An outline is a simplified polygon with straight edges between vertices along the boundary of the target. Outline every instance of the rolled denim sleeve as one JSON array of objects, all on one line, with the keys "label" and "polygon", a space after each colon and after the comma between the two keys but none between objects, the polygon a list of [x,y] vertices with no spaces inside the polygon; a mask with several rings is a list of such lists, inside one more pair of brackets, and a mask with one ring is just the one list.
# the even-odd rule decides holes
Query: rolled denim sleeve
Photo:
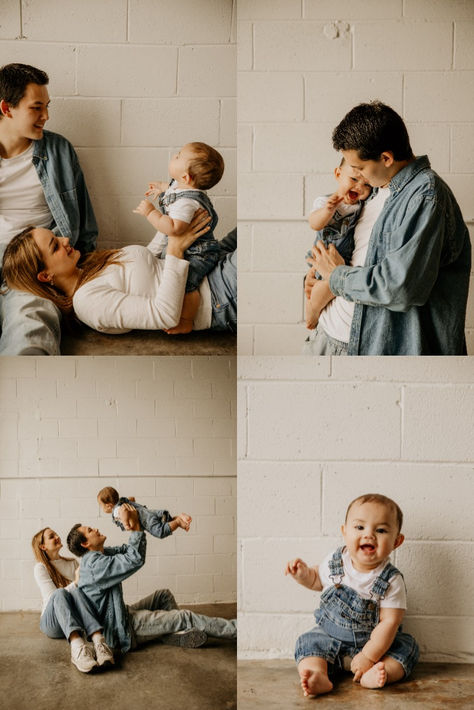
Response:
[{"label": "rolled denim sleeve", "polygon": [[84,254],[95,250],[98,233],[98,227],[83,173],[76,154],[74,151],[74,167],[77,199],[80,218],[79,237],[75,246]]},{"label": "rolled denim sleeve", "polygon": [[133,531],[130,535],[128,544],[112,548],[105,548],[104,553],[97,552],[89,553],[82,559],[79,581],[79,587],[87,587],[91,585],[98,587],[102,590],[113,587],[129,577],[140,569],[144,565],[146,554],[146,537],[143,531]]},{"label": "rolled denim sleeve", "polygon": [[[437,279],[443,258],[452,260],[458,256],[462,248],[462,244],[457,245],[458,251],[449,255],[444,255],[444,249],[446,226],[446,217],[443,201],[430,196],[423,196],[412,200],[410,212],[397,229],[389,235],[391,243],[401,243],[400,247],[390,252],[377,264],[361,267],[339,266],[331,274],[329,284],[333,293],[342,297],[346,300],[367,305],[384,307],[390,310],[404,312],[414,306],[421,306],[425,304]],[[382,233],[375,239],[384,239]]]}]

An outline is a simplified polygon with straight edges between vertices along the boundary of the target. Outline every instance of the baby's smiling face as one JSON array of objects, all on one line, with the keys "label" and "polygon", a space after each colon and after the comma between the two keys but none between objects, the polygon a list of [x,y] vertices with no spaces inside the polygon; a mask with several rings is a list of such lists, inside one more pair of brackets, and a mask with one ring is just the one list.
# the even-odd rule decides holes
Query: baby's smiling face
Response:
[{"label": "baby's smiling face", "polygon": [[371,187],[361,174],[345,162],[335,170],[335,177],[339,184],[338,193],[344,197],[343,202],[348,205],[356,204],[358,201],[367,199],[371,191]]},{"label": "baby's smiling face", "polygon": [[395,509],[388,505],[374,501],[362,503],[356,501],[351,507],[348,513],[346,522],[342,527],[342,534],[353,565],[356,570],[363,572],[367,572],[373,569],[383,562],[395,548],[402,544],[404,536],[400,533]]}]

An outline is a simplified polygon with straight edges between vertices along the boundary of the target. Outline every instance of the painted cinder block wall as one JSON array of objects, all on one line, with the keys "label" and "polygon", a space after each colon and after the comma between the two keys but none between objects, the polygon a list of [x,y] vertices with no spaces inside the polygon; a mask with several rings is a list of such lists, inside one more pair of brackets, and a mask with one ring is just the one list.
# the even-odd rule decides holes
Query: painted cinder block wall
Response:
[{"label": "painted cinder block wall", "polygon": [[219,216],[216,236],[223,237],[236,224],[235,89],[236,65],[235,27],[235,0],[123,0],[32,0],[10,0],[2,2],[0,22],[0,65],[16,61],[42,67],[50,76],[50,119],[45,128],[64,134],[77,149],[99,223],[99,247],[112,247],[132,243],[146,244],[153,236],[153,228],[144,218],[132,213],[151,180],[167,180],[169,158],[177,148],[189,141],[200,140],[215,146],[223,155],[226,167],[222,181],[209,192]]},{"label": "painted cinder block wall", "polygon": [[[240,250],[239,255],[239,348],[241,353],[263,355],[300,354],[306,333],[303,321],[302,277],[306,270],[304,256],[315,236],[306,221],[315,197],[333,191],[335,183],[332,171],[340,161],[331,144],[331,132],[348,110],[359,102],[379,99],[394,107],[405,119],[416,155],[427,153],[433,167],[453,189],[473,237],[474,231],[474,119],[474,53],[472,39],[474,28],[474,3],[460,1],[402,0],[238,0],[238,207]],[[474,289],[472,288],[466,326],[469,353],[474,353]]]},{"label": "painted cinder block wall", "polygon": [[380,492],[398,501],[404,514],[404,542],[393,556],[404,575],[408,590],[408,612],[403,627],[417,637],[424,661],[470,662],[474,661],[474,530],[472,522],[472,498],[474,487],[472,416],[474,404],[474,362],[472,358],[391,358],[391,368],[386,368],[386,358],[361,358],[356,365],[348,358],[240,357],[238,383],[239,422],[238,427],[239,653],[242,658],[292,657],[297,636],[313,626],[313,612],[320,597],[282,574],[287,561],[299,556],[314,565],[342,542],[340,530],[348,503],[361,493]]},{"label": "painted cinder block wall", "polygon": [[172,513],[187,512],[194,518],[189,533],[179,530],[163,541],[148,535],[146,566],[124,583],[125,599],[134,602],[157,588],[171,587],[180,603],[234,601],[236,590],[235,554],[236,550],[235,358],[2,358],[0,365],[0,610],[40,609],[39,595],[32,573],[34,562],[30,545],[32,535],[45,526],[54,528],[62,537],[65,557],[70,555],[65,542],[68,530],[77,522],[98,526],[112,545],[121,544],[129,538],[111,522],[111,516],[101,512],[95,497],[104,485],[112,485],[124,496],[132,495],[150,508],[168,508]]}]

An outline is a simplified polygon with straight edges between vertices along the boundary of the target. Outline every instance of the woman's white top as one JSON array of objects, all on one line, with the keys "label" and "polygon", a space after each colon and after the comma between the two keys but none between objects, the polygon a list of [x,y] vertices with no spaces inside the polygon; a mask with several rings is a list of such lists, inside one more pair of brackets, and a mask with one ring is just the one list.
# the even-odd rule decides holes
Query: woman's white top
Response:
[{"label": "woman's white top", "polygon": [[[138,245],[130,245],[122,249],[119,256],[121,263],[109,265],[96,277],[79,288],[73,296],[73,305],[75,313],[80,320],[96,330],[107,333],[123,333],[133,329],[148,329],[155,330],[168,329],[177,325],[180,319],[189,264],[186,260],[169,255],[162,259],[156,258],[148,248]],[[207,278],[204,278],[199,291],[201,298],[199,310],[194,321],[194,330],[208,329],[211,324],[211,295]]]},{"label": "woman's white top", "polygon": [[[39,587],[42,598],[42,607],[41,614],[43,614],[50,598],[57,588],[51,578],[47,569],[43,563],[39,562],[34,566],[34,578]],[[58,559],[51,562],[61,574],[67,579],[72,581],[65,589],[69,590],[74,587],[74,581],[75,572],[79,565],[77,559]]]},{"label": "woman's white top", "polygon": [[[370,592],[374,583],[376,578],[380,575],[386,565],[390,561],[387,557],[379,566],[369,572],[360,572],[354,568],[348,551],[345,549],[342,554],[344,571],[344,576],[342,580],[342,584],[355,590],[362,598],[367,599],[371,598]],[[385,594],[385,596],[380,602],[380,607],[406,609],[407,605],[406,590],[403,578],[400,574],[395,574],[390,580],[390,584]],[[334,584],[330,577],[329,562],[333,555],[332,551],[323,561],[318,568],[319,577],[323,587],[323,591]]]}]

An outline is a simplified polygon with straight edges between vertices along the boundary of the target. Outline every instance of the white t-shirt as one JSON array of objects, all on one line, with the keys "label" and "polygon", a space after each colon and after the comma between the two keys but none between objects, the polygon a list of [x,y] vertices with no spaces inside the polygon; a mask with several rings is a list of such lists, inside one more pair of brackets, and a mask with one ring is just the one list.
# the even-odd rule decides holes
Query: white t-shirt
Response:
[{"label": "white t-shirt", "polygon": [[[57,588],[51,578],[44,564],[38,561],[34,568],[34,578],[39,587],[42,598],[42,608],[41,613],[43,614],[50,598]],[[51,562],[65,578],[72,581],[66,588],[68,591],[74,587],[74,581],[75,572],[79,565],[77,559],[59,559]]]},{"label": "white t-shirt", "polygon": [[[369,201],[364,203],[361,214],[355,227],[354,238],[355,244],[350,266],[364,266],[372,229],[390,193],[389,187],[379,188],[376,195]],[[352,320],[355,306],[354,302],[346,301],[342,296],[336,296],[323,310],[320,315],[319,322],[325,333],[331,337],[345,343],[349,342]]]},{"label": "white t-shirt", "polygon": [[9,159],[4,158],[0,159],[0,245],[6,246],[14,236],[30,225],[47,228],[52,224],[53,218],[46,201],[42,187],[32,160],[33,154],[33,142],[28,149],[21,154]]},{"label": "white t-shirt", "polygon": [[[338,204],[333,216],[328,223],[329,226],[340,223],[341,220],[357,211],[359,208],[359,203],[353,204],[346,204],[342,202]],[[326,206],[328,200],[331,195],[325,195],[315,198],[313,203],[312,210],[313,211],[320,209]]]},{"label": "white t-shirt", "polygon": [[[138,245],[130,245],[122,249],[120,255],[121,263],[107,266],[100,275],[80,287],[73,296],[73,305],[75,313],[80,320],[96,330],[107,333],[123,333],[133,329],[167,329],[175,326],[180,318],[189,263],[168,254],[165,259],[158,259],[145,247]],[[204,278],[199,289],[201,300],[193,325],[194,331],[209,328],[211,324],[212,310],[210,289],[207,278]]]},{"label": "white t-shirt", "polygon": [[[344,576],[342,580],[342,584],[355,590],[363,599],[371,599],[370,592],[377,576],[379,576],[389,560],[385,560],[376,568],[368,573],[360,572],[354,569],[348,551],[344,550],[342,554],[344,570]],[[397,574],[391,578],[389,586],[385,594],[385,598],[380,600],[380,607],[407,609],[406,588],[401,574]],[[318,567],[319,577],[323,587],[323,591],[334,584],[330,577],[329,562],[333,555],[331,552]]]}]

